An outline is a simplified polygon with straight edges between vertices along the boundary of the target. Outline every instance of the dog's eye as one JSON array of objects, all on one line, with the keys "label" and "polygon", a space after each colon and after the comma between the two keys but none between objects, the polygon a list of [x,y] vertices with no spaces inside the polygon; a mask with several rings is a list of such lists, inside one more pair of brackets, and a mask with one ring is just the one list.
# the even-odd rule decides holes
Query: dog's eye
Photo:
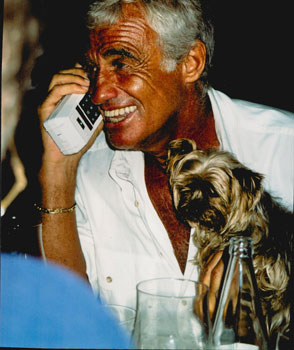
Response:
[{"label": "dog's eye", "polygon": [[218,193],[212,185],[209,189],[210,191],[210,196],[214,198],[220,197],[219,196],[219,194]]},{"label": "dog's eye", "polygon": [[188,171],[194,168],[195,168],[195,161],[193,160],[189,160],[185,162],[184,163],[181,170],[184,171]]}]

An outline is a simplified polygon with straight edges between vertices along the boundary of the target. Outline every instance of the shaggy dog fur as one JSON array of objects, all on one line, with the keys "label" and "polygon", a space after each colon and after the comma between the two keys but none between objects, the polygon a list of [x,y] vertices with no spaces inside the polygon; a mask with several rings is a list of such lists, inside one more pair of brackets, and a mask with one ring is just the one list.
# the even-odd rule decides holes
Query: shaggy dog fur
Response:
[{"label": "shaggy dog fur", "polygon": [[224,250],[229,243],[230,238],[237,235],[246,235],[252,237],[253,249],[253,264],[260,293],[263,310],[269,335],[272,336],[278,332],[288,335],[290,320],[290,274],[293,274],[293,241],[293,214],[282,208],[262,187],[262,175],[252,171],[241,164],[230,153],[214,150],[202,151],[196,149],[196,145],[193,141],[185,139],[171,141],[167,163],[167,169],[170,174],[170,184],[173,194],[174,204],[180,219],[195,228],[194,241],[198,249],[195,261],[202,269],[210,256],[220,250]]}]

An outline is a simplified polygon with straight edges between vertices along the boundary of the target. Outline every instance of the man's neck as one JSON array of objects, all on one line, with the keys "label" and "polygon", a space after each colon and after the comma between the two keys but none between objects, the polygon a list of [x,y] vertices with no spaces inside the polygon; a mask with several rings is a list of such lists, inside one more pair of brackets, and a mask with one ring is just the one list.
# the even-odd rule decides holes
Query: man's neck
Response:
[{"label": "man's neck", "polygon": [[173,126],[170,135],[164,140],[162,145],[159,149],[159,151],[153,152],[147,152],[156,159],[159,164],[164,168],[167,155],[167,150],[169,142],[178,138],[186,138],[194,140],[196,142],[197,148],[204,150],[212,148],[219,148],[219,143],[215,128],[214,116],[208,95],[205,100],[201,103],[195,98],[187,98],[184,106],[178,115],[172,120]]},{"label": "man's neck", "polygon": [[190,105],[189,108],[184,111],[181,117],[180,125],[172,139],[181,138],[186,138],[194,140],[196,143],[198,148],[203,150],[211,148],[217,148],[219,144],[216,133],[213,113],[212,109],[211,104],[207,96],[205,103],[200,105],[195,103]]}]

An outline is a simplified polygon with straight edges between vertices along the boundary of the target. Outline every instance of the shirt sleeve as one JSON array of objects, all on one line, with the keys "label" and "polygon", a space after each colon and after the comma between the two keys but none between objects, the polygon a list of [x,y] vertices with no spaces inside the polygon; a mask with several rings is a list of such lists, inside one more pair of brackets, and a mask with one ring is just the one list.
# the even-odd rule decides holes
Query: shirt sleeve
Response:
[{"label": "shirt sleeve", "polygon": [[282,130],[279,138],[272,138],[272,142],[268,144],[268,154],[272,154],[272,158],[268,161],[270,170],[268,171],[271,175],[270,178],[265,177],[265,186],[270,193],[285,207],[292,212],[294,208],[294,137],[294,132],[290,130]]},{"label": "shirt sleeve", "polygon": [[96,263],[95,254],[95,248],[93,234],[90,223],[88,219],[84,205],[78,189],[76,189],[75,198],[77,204],[76,211],[77,228],[82,249],[86,264],[86,272],[88,276],[91,286],[95,294],[98,294],[98,284]]}]

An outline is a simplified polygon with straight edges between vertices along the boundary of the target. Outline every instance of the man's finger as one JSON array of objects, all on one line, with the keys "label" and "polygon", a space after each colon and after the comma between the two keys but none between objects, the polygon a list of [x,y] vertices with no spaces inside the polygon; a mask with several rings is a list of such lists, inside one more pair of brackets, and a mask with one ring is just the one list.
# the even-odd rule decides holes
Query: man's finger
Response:
[{"label": "man's finger", "polygon": [[221,259],[223,251],[220,251],[219,252],[215,254],[212,258],[209,259],[207,264],[206,265],[202,270],[200,276],[200,281],[210,287],[211,281],[211,276],[212,272],[217,265]]},{"label": "man's finger", "polygon": [[217,294],[217,293],[219,290],[221,283],[223,275],[224,269],[224,264],[221,258],[213,269],[211,273],[210,287],[210,291],[213,293]]}]

